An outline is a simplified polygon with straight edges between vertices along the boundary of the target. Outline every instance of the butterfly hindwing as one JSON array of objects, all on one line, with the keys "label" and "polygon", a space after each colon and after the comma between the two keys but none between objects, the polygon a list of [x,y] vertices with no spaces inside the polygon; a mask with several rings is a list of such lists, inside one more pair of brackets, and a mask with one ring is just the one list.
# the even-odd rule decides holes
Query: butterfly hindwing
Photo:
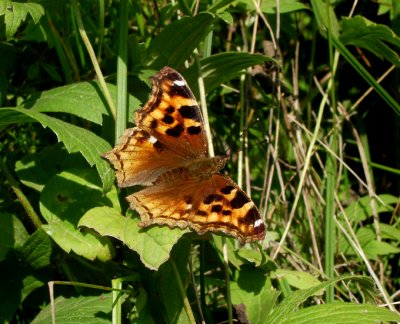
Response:
[{"label": "butterfly hindwing", "polygon": [[178,179],[172,182],[163,183],[147,188],[127,197],[131,208],[138,211],[142,219],[141,226],[145,227],[156,224],[184,228],[189,227],[200,234],[207,232],[220,232],[237,237],[241,244],[252,241],[263,239],[265,232],[265,226],[255,205],[245,193],[229,178],[215,173],[212,177],[199,183],[198,179]]}]

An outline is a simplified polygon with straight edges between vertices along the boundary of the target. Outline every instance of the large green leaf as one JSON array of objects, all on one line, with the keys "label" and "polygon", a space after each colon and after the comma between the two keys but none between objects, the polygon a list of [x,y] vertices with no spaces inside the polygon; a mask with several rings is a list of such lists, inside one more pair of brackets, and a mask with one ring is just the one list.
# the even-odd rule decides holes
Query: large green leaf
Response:
[{"label": "large green leaf", "polygon": [[[102,294],[98,296],[85,296],[66,298],[62,296],[56,298],[54,304],[56,323],[111,323],[112,297],[111,293],[106,294]],[[49,304],[40,312],[32,322],[31,324],[52,323],[51,310],[51,305]]]},{"label": "large green leaf", "polygon": [[282,319],[281,323],[294,323],[298,324],[319,323],[345,324],[352,323],[369,323],[373,324],[388,321],[400,321],[400,315],[397,314],[385,308],[369,304],[360,304],[336,302],[334,303],[311,306],[292,313]]},{"label": "large green leaf", "polygon": [[[60,112],[72,114],[97,124],[101,125],[103,120],[103,116],[108,114],[106,106],[106,102],[103,96],[98,82],[82,82],[55,88],[42,92],[38,98],[32,97],[24,102],[23,107],[30,108],[35,111],[42,112]],[[140,103],[136,98],[129,94],[129,107],[133,107],[138,108]],[[107,84],[109,90],[113,100],[116,101],[117,87],[112,84]]]},{"label": "large green leaf", "polygon": [[[361,16],[356,16],[352,18],[343,18],[341,22],[342,32],[340,39],[345,45],[352,45],[366,49],[374,54],[381,59],[385,59],[397,66],[400,66],[400,58],[399,54],[400,46],[400,38],[388,26],[374,23],[367,19]],[[395,49],[390,48],[387,44],[392,45]]]},{"label": "large green leaf", "polygon": [[40,208],[42,216],[47,220],[48,224],[42,226],[46,231],[60,247],[68,253],[72,250],[77,254],[82,256],[90,260],[98,259],[104,261],[108,261],[113,257],[114,251],[112,244],[106,237],[98,237],[91,233],[84,233],[79,231],[76,227],[79,220],[86,211],[96,206],[103,205],[118,206],[118,197],[115,189],[104,196],[96,173],[92,170],[83,170],[81,169],[72,171],[65,171],[54,177],[47,183],[42,192],[40,200]]},{"label": "large green leaf", "polygon": [[80,153],[68,153],[64,146],[60,143],[54,145],[45,147],[42,151],[26,155],[20,160],[15,163],[15,171],[19,179],[24,185],[39,191],[41,191],[47,182],[54,176],[62,171],[70,169],[86,168],[88,165]]},{"label": "large green leaf", "polygon": [[58,140],[63,142],[65,146],[70,153],[79,151],[91,166],[95,165],[103,183],[103,192],[108,192],[111,188],[114,178],[114,173],[110,167],[108,162],[101,158],[101,154],[108,151],[112,148],[109,143],[88,130],[68,123],[56,118],[31,110],[19,108],[2,108],[0,111],[0,125],[6,125],[20,121],[25,122],[31,120],[35,120],[41,123],[43,127],[49,127],[57,136]]},{"label": "large green leaf", "polygon": [[273,309],[273,311],[265,318],[264,323],[287,323],[286,318],[293,315],[293,313],[298,311],[298,307],[310,297],[318,293],[323,289],[330,285],[334,284],[339,281],[344,280],[352,280],[360,282],[368,295],[373,291],[373,281],[367,277],[363,276],[342,276],[326,281],[321,284],[308,289],[303,290],[299,290],[293,293],[287,297]]},{"label": "large green leaf", "polygon": [[130,248],[138,253],[143,264],[150,269],[157,270],[169,257],[172,248],[181,236],[189,230],[182,230],[177,228],[171,229],[165,226],[155,226],[145,229],[138,227],[139,218],[133,218],[123,217],[117,209],[106,207],[97,207],[88,211],[79,221],[79,226],[84,226],[92,229],[102,235],[117,238]]},{"label": "large green leaf", "polygon": [[148,58],[147,57],[148,66],[155,69],[159,69],[165,66],[170,66],[177,67],[181,66],[199,44],[211,30],[214,17],[208,13],[201,13],[194,17],[184,17],[179,20],[173,22],[162,30],[162,32],[152,40],[147,52]]}]

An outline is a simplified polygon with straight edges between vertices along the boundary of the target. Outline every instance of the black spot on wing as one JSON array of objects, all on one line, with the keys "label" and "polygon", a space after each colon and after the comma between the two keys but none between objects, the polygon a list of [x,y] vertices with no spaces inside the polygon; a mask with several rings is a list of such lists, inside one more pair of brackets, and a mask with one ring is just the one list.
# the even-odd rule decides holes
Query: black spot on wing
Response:
[{"label": "black spot on wing", "polygon": [[183,118],[191,119],[196,121],[200,121],[199,107],[196,105],[191,106],[185,105],[183,106],[181,106],[178,111]]},{"label": "black spot on wing", "polygon": [[245,216],[238,219],[239,224],[254,225],[255,221],[261,218],[258,211],[256,207],[254,206],[250,209],[249,209]]},{"label": "black spot on wing", "polygon": [[187,128],[187,130],[188,134],[193,135],[198,135],[201,131],[201,127],[199,126],[191,126]]},{"label": "black spot on wing", "polygon": [[166,134],[173,137],[179,137],[184,130],[183,126],[178,124],[172,128],[166,130]]},{"label": "black spot on wing", "polygon": [[250,200],[242,191],[238,190],[237,189],[235,196],[230,202],[232,208],[237,209],[241,208],[243,205],[250,201]]},{"label": "black spot on wing", "polygon": [[172,124],[174,122],[174,118],[173,117],[169,115],[165,115],[162,119],[162,123],[163,122],[166,124]]},{"label": "black spot on wing", "polygon": [[150,123],[149,128],[153,129],[157,128],[158,124],[157,120],[153,119]]},{"label": "black spot on wing", "polygon": [[235,187],[233,186],[229,186],[231,185],[227,186],[221,189],[221,193],[226,194],[224,195],[228,195],[232,192],[231,191],[235,189]]},{"label": "black spot on wing", "polygon": [[156,151],[160,153],[161,152],[165,149],[165,146],[161,143],[158,141],[157,141],[153,143],[153,147],[154,147]]},{"label": "black spot on wing", "polygon": [[203,203],[209,205],[207,204],[211,204],[214,201],[218,202],[222,200],[223,198],[223,196],[216,194],[212,194],[208,195],[204,200]]},{"label": "black spot on wing", "polygon": [[206,211],[198,210],[196,213],[196,215],[201,216],[208,216],[208,213]]},{"label": "black spot on wing", "polygon": [[172,114],[175,110],[176,109],[172,106],[170,106],[166,109],[166,113],[168,114]]},{"label": "black spot on wing", "polygon": [[224,216],[228,216],[232,214],[231,210],[223,210],[222,213]]},{"label": "black spot on wing", "polygon": [[211,212],[221,213],[220,212],[222,211],[222,205],[214,205],[213,207],[212,205]]}]

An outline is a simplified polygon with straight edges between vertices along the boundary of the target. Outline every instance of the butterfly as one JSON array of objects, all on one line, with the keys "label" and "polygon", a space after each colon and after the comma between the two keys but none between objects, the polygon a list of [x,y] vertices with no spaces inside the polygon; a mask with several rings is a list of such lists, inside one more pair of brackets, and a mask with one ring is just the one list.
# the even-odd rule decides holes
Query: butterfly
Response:
[{"label": "butterfly", "polygon": [[241,188],[230,178],[217,172],[224,167],[227,157],[223,156],[210,157],[202,116],[197,102],[185,79],[176,71],[169,67],[165,67],[152,77],[152,92],[149,100],[144,107],[135,113],[135,123],[137,127],[126,129],[115,148],[103,155],[112,165],[116,171],[118,187],[141,185],[147,187],[127,197],[131,209],[136,210],[142,219],[138,226],[145,227],[155,224],[183,228],[189,228],[201,235],[207,232],[217,232],[236,237],[241,245],[248,242],[264,239],[266,227],[256,206]]}]

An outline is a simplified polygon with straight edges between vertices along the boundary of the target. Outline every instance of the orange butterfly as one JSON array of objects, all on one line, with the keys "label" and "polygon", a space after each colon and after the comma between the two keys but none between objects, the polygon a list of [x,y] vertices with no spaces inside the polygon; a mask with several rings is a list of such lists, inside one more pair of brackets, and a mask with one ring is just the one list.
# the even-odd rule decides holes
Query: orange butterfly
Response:
[{"label": "orange butterfly", "polygon": [[207,232],[220,232],[236,237],[242,245],[247,242],[264,239],[266,227],[255,205],[239,186],[228,177],[217,172],[224,167],[227,158],[222,156],[210,157],[201,113],[195,98],[183,77],[171,68],[165,67],[152,78],[153,85],[151,97],[144,107],[135,113],[135,122],[137,127],[126,130],[116,147],[102,156],[107,158],[116,170],[117,182],[120,187],[142,185],[148,187],[127,197],[131,208],[139,212],[141,219],[140,226],[145,227],[155,224],[184,228],[189,227],[201,235]]}]

